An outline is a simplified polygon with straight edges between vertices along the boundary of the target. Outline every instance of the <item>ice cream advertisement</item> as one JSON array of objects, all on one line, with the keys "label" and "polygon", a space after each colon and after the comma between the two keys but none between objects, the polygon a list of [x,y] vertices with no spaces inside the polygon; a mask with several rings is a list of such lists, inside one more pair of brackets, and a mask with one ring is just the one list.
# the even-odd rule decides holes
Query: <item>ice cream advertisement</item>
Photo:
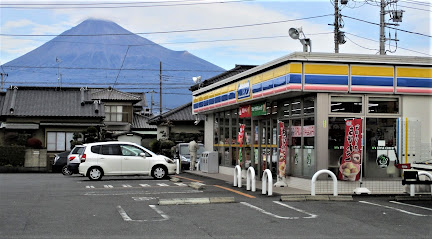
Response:
[{"label": "ice cream advertisement", "polygon": [[339,168],[338,179],[343,180],[356,181],[360,179],[361,161],[361,153],[362,131],[362,119],[354,119],[352,120],[346,120],[345,125],[345,134],[343,154],[341,163]]},{"label": "ice cream advertisement", "polygon": [[284,178],[285,176],[286,169],[286,165],[287,145],[287,135],[285,127],[283,122],[279,122],[280,142],[280,147],[279,166],[279,176],[280,178]]}]

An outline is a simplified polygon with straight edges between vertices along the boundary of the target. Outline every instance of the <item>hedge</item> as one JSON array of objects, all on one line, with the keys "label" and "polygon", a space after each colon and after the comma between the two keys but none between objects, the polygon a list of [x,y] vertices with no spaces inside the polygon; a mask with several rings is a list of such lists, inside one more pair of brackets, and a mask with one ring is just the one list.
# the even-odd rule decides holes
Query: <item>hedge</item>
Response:
[{"label": "hedge", "polygon": [[24,166],[25,158],[25,151],[26,147],[24,146],[0,146],[0,166],[15,166],[13,167],[20,166]]}]

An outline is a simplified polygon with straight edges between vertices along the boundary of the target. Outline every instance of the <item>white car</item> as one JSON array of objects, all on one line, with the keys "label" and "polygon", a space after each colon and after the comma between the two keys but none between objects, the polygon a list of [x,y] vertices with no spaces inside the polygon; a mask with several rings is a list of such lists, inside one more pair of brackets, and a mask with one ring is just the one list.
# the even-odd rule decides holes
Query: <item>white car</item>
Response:
[{"label": "white car", "polygon": [[175,174],[177,166],[175,161],[163,155],[157,155],[151,151],[139,145],[128,142],[120,142],[115,141],[111,142],[101,142],[86,144],[84,145],[85,149],[81,155],[81,163],[79,166],[79,174],[89,177],[90,180],[99,180],[105,175],[150,175],[157,179],[161,179],[171,174]]}]

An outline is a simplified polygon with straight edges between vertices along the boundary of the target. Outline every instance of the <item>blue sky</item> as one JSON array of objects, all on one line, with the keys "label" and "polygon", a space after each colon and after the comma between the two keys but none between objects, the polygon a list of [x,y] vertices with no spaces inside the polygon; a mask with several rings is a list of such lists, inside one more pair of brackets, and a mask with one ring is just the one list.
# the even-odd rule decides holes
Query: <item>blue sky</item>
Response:
[{"label": "blue sky", "polygon": [[[85,1],[44,1],[40,0],[20,1],[2,0],[0,12],[0,65],[10,61],[38,47],[54,37],[38,36],[4,36],[14,34],[58,35],[89,18],[105,19],[113,21],[132,32],[153,32],[225,27],[245,25],[255,25],[248,27],[241,27],[207,31],[189,31],[177,33],[140,35],[167,48],[180,51],[186,50],[197,56],[226,69],[231,69],[236,64],[244,64],[259,65],[296,51],[302,51],[302,46],[298,40],[291,39],[288,35],[288,28],[301,26],[306,36],[312,40],[312,52],[334,52],[333,31],[333,16],[317,17],[335,13],[331,0],[317,0],[313,1],[303,0],[268,1],[260,0],[253,1],[231,0],[222,1],[206,0],[160,0],[143,7],[124,8],[126,2],[136,6],[144,6],[143,1],[134,0],[126,1],[117,0]],[[390,49],[397,52],[388,55],[403,55],[432,56],[431,47],[431,0],[399,0],[397,9],[405,11],[399,28],[414,33],[397,32],[398,44],[392,40]],[[344,26],[341,30],[346,32],[347,42],[339,47],[341,53],[377,54],[379,47],[379,27],[362,21],[379,23],[379,8],[376,1],[350,0],[348,5],[342,8]],[[43,3],[72,3],[99,4],[97,8],[72,8],[50,9]],[[25,4],[18,7],[29,7],[32,3],[38,9],[10,8],[13,4]],[[120,8],[99,8],[108,6],[124,6]],[[395,30],[390,30],[393,39]],[[159,6],[167,3],[172,6]],[[356,18],[364,21],[355,20],[348,17]],[[390,48],[387,41],[386,50]],[[390,34],[387,28],[386,37]],[[270,24],[261,23],[281,22]],[[111,3],[123,3],[115,5]]]}]

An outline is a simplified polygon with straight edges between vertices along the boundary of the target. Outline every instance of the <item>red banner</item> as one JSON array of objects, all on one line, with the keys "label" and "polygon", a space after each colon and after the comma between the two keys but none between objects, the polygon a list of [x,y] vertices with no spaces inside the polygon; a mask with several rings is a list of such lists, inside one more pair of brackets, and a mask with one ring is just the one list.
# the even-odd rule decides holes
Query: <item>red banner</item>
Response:
[{"label": "red banner", "polygon": [[251,116],[251,105],[248,105],[244,106],[240,106],[239,111],[239,117],[242,118],[250,118]]},{"label": "red banner", "polygon": [[285,177],[286,170],[286,166],[287,146],[287,133],[283,122],[279,122],[280,142],[280,148],[279,167],[279,177],[283,178],[284,177]]},{"label": "red banner", "polygon": [[362,131],[362,119],[354,119],[352,120],[346,120],[345,125],[345,133],[344,146],[341,164],[339,169],[338,178],[341,180],[357,181],[360,177],[361,165],[361,153]]},{"label": "red banner", "polygon": [[240,147],[242,146],[243,142],[244,132],[245,126],[244,124],[240,124],[240,131],[238,135],[237,141],[240,145]]}]

